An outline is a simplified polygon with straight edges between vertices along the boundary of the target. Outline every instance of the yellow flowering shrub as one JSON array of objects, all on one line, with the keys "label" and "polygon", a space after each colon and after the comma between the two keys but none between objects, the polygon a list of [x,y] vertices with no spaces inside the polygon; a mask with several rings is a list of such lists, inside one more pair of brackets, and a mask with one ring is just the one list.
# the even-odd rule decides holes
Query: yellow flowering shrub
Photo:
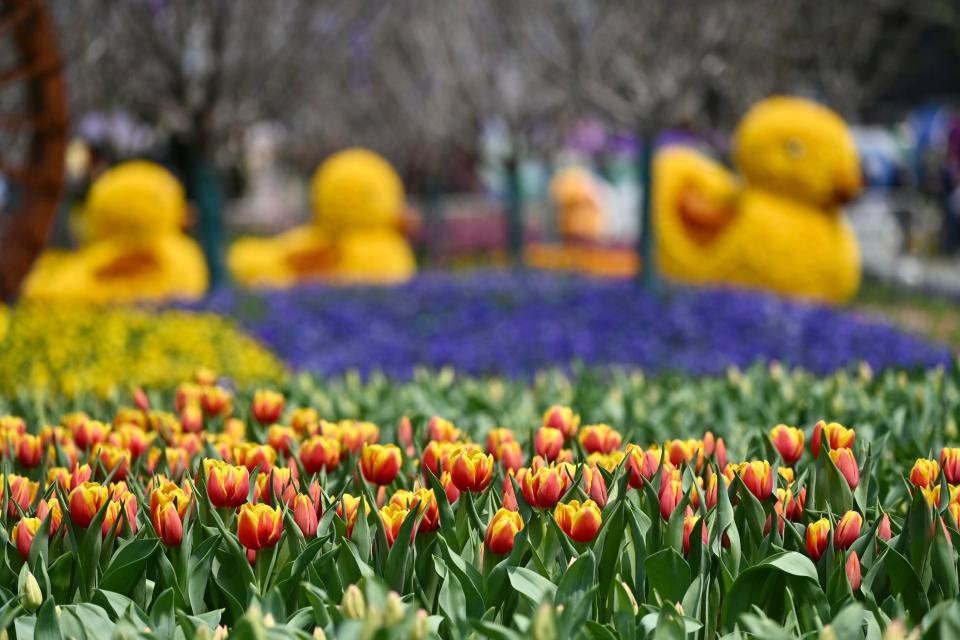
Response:
[{"label": "yellow flowering shrub", "polygon": [[46,389],[72,396],[88,392],[103,396],[138,385],[158,387],[170,386],[190,377],[198,367],[205,367],[236,380],[238,384],[277,380],[285,375],[283,365],[275,356],[228,320],[215,314],[173,310],[151,311],[142,309],[26,303],[0,313],[0,393],[12,393],[23,390]]}]

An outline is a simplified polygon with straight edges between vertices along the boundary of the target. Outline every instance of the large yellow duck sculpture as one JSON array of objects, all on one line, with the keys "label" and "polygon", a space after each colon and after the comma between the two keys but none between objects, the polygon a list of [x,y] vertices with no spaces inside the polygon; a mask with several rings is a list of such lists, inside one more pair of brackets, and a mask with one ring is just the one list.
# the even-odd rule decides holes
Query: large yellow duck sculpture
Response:
[{"label": "large yellow duck sculpture", "polygon": [[197,244],[182,232],[187,218],[187,204],[183,188],[171,173],[159,165],[146,161],[129,161],[108,170],[92,184],[83,213],[83,239],[77,251],[48,250],[38,260],[24,284],[24,296],[29,299],[66,300],[89,302],[130,302],[198,299],[207,291],[208,273],[203,254]]},{"label": "large yellow duck sculpture", "polygon": [[398,229],[404,205],[404,192],[401,178],[387,161],[371,151],[357,148],[342,151],[330,157],[317,169],[311,182],[311,196],[315,221],[270,238],[240,238],[232,246],[228,256],[228,263],[234,279],[243,284],[254,286],[283,287],[309,281],[386,284],[405,281],[416,273],[416,263],[410,246]]},{"label": "large yellow duck sculpture", "polygon": [[856,292],[861,278],[858,243],[840,207],[861,191],[861,170],[852,135],[841,118],[835,112],[808,100],[789,97],[773,97],[757,103],[744,117],[735,131],[733,159],[741,178],[694,150],[678,146],[662,149],[655,159],[654,217],[659,268],[668,276],[693,283],[728,283],[771,290],[784,294],[836,302],[847,300]]}]

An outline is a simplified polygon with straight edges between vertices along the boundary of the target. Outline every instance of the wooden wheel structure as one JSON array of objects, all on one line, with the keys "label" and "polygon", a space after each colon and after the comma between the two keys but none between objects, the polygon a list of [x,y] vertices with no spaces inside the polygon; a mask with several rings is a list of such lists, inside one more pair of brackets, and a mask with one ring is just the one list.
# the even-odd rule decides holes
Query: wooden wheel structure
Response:
[{"label": "wooden wheel structure", "polygon": [[64,165],[68,128],[68,108],[54,21],[44,0],[0,0],[0,188],[0,301],[14,296],[34,261],[46,244],[49,230],[56,213],[64,182]]}]

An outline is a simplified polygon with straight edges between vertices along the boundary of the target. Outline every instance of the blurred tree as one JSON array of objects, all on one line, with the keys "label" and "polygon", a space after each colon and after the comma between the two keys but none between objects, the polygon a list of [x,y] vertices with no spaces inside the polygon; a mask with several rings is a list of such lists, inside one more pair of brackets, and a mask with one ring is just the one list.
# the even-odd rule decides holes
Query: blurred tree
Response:
[{"label": "blurred tree", "polygon": [[370,18],[372,3],[359,0],[271,0],[126,0],[119,2],[77,0],[56,4],[74,106],[80,111],[121,109],[166,133],[170,143],[169,158],[184,181],[197,210],[199,233],[214,285],[224,281],[221,172],[248,125],[260,120],[285,119],[307,98],[307,89],[335,71],[331,61],[344,56],[346,43]]}]

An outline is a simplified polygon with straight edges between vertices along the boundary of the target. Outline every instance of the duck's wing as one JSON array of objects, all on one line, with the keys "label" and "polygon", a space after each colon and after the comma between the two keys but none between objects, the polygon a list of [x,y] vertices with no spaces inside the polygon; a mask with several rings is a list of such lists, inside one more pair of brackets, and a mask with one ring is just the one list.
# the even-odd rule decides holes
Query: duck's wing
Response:
[{"label": "duck's wing", "polygon": [[657,155],[654,168],[655,191],[654,196],[657,215],[658,232],[668,236],[665,240],[694,244],[705,248],[721,236],[737,216],[737,203],[740,187],[736,176],[716,161],[691,148],[675,146],[663,149]]}]

